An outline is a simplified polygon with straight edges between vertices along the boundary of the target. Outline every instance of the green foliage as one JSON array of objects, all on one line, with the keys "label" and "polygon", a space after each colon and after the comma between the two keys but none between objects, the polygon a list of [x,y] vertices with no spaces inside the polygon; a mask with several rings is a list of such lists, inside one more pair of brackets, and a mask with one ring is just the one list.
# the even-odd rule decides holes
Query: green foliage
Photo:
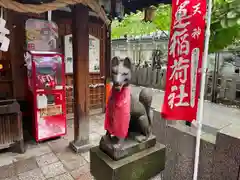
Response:
[{"label": "green foliage", "polygon": [[[212,22],[211,27],[211,33],[209,51],[214,52],[222,50],[233,44],[235,42],[240,40],[240,0],[213,0]],[[115,39],[125,35],[135,35],[133,36],[140,35],[149,34],[158,30],[169,30],[171,21],[171,6],[167,5],[159,5],[156,10],[156,14],[152,22],[144,22],[143,19],[144,13],[139,11],[135,14],[131,14],[125,17],[123,21],[120,22],[116,20],[113,21],[112,26],[112,38]]]},{"label": "green foliage", "polygon": [[214,3],[212,16],[211,33],[209,51],[211,52],[215,52],[226,48],[234,43],[240,39],[240,1],[238,0],[214,0]]},{"label": "green foliage", "polygon": [[120,23],[118,20],[114,20],[112,23],[112,38],[115,39],[125,35],[131,36],[132,35],[134,36],[146,34],[157,31],[157,27],[154,23],[142,21],[143,17],[143,13],[139,11],[135,14],[126,15],[124,19]]},{"label": "green foliage", "polygon": [[169,30],[170,26],[171,18],[171,6],[169,5],[159,5],[157,8],[156,13],[155,11],[156,14],[152,22],[147,22],[143,21],[144,16],[144,12],[139,11],[135,14],[133,13],[129,15],[126,15],[122,21],[120,23],[117,19],[112,22],[112,38],[115,39],[125,35],[131,36],[132,35],[134,36],[148,34],[155,32],[159,30]]},{"label": "green foliage", "polygon": [[163,30],[168,31],[170,29],[171,19],[171,6],[169,5],[159,5],[157,8],[155,16],[153,20],[153,23],[156,24],[158,30]]}]

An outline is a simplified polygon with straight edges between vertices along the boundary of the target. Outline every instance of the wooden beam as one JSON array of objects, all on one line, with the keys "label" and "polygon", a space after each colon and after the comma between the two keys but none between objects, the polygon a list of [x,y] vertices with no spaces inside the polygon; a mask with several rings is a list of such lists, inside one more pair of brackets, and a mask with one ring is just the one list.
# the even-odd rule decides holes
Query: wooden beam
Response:
[{"label": "wooden beam", "polygon": [[89,79],[89,27],[88,23],[89,17],[88,12],[88,8],[82,4],[78,4],[73,7],[72,12],[72,24],[73,46],[73,72],[74,84],[73,82],[74,90],[74,141],[70,144],[73,149],[77,152],[82,152],[87,150],[90,148],[89,143],[89,116],[88,118],[89,112],[89,89],[88,85]]}]

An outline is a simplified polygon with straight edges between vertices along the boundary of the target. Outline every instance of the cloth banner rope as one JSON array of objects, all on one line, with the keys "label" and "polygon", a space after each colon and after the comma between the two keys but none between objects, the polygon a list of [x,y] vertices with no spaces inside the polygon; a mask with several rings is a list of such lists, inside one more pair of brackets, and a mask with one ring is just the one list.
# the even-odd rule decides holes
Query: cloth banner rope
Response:
[{"label": "cloth banner rope", "polygon": [[69,5],[72,5],[80,3],[84,5],[88,6],[99,15],[99,16],[108,26],[110,23],[110,21],[106,15],[106,14],[103,9],[98,3],[96,0],[55,0],[54,2],[50,3],[46,3],[38,5],[27,4],[23,4],[15,1],[13,0],[0,0],[0,6],[4,8],[13,10],[17,12],[24,13],[36,13],[38,14],[54,10],[65,7]]}]

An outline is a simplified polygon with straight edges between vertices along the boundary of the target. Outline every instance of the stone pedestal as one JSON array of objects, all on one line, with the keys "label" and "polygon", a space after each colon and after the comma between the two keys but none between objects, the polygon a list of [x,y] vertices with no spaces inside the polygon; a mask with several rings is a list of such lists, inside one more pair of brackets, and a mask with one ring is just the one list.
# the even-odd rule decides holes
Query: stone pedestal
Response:
[{"label": "stone pedestal", "polygon": [[98,147],[95,147],[90,150],[90,169],[92,174],[96,180],[147,180],[152,177],[153,177],[159,173],[164,170],[165,162],[165,146],[157,143],[155,146],[149,148],[139,152],[135,153],[130,156],[124,158],[117,161],[113,160]]},{"label": "stone pedestal", "polygon": [[90,148],[94,146],[88,142],[85,143],[72,141],[72,142],[69,143],[69,146],[74,152],[79,153],[83,153],[89,151]]},{"label": "stone pedestal", "polygon": [[[141,143],[139,143],[135,140],[130,138],[126,139],[123,146],[121,150],[117,151],[115,151],[112,147],[112,142],[113,144],[117,142],[117,139],[115,138],[111,139],[113,140],[106,143],[103,139],[101,139],[99,148],[104,152],[111,158],[114,160],[119,160],[125,157],[133,155],[133,154],[149,148],[154,146],[156,143],[156,137],[152,135],[148,140],[144,141]],[[143,136],[139,135],[138,134],[138,139],[140,139],[144,138]]]}]

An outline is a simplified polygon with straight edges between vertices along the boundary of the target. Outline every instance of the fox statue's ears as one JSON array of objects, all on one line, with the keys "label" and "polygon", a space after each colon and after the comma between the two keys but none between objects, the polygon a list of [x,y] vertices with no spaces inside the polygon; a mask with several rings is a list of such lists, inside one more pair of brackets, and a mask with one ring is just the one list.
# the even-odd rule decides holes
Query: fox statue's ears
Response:
[{"label": "fox statue's ears", "polygon": [[112,58],[111,63],[111,67],[115,67],[115,66],[119,65],[120,61],[120,58],[116,56]]},{"label": "fox statue's ears", "polygon": [[111,63],[111,67],[114,67],[119,65],[121,61],[122,63],[123,61],[123,65],[128,68],[131,69],[132,65],[130,58],[126,57],[125,59],[119,59],[121,58],[116,56],[112,58]]},{"label": "fox statue's ears", "polygon": [[132,65],[130,58],[126,57],[124,60],[124,66],[125,66],[130,69],[131,69]]}]

